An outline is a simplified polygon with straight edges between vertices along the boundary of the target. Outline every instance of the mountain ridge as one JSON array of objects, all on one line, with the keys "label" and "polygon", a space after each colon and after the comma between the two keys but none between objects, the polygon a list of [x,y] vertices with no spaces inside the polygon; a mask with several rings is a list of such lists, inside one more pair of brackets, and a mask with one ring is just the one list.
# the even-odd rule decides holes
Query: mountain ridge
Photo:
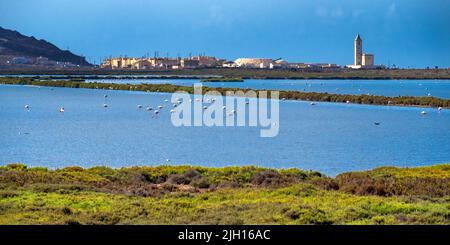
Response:
[{"label": "mountain ridge", "polygon": [[13,30],[6,29],[0,26],[0,56],[11,56],[18,57],[16,56],[29,57],[44,57],[50,60],[58,62],[69,62],[75,65],[84,66],[93,66],[85,60],[85,57],[73,54],[73,53],[67,50],[61,50],[55,45],[43,39],[37,39],[33,36],[26,36],[17,31]]}]

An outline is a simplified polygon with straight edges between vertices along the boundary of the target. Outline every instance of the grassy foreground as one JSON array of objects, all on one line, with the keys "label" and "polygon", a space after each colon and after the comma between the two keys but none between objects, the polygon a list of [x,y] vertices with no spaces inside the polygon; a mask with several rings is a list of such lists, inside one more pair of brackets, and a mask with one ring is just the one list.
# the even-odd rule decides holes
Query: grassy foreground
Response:
[{"label": "grassy foreground", "polygon": [[29,168],[22,164],[11,164],[0,167],[0,224],[450,224],[450,164],[416,168],[403,168],[385,167],[363,172],[344,173],[333,179],[317,172],[294,169],[268,169],[249,166],[239,167],[209,168],[192,166],[133,167],[117,169],[105,167],[96,167],[85,169],[78,167],[68,167],[54,170],[38,167]]}]

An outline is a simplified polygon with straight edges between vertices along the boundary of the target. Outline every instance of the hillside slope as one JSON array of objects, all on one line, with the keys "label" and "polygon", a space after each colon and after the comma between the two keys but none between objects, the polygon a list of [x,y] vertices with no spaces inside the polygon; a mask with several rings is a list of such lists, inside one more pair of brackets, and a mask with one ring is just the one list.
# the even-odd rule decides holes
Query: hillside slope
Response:
[{"label": "hillside slope", "polygon": [[50,43],[43,39],[39,40],[32,36],[31,37],[25,36],[20,33],[16,31],[5,29],[0,26],[0,56],[13,56],[36,57],[45,57],[53,61],[65,62],[69,62],[75,65],[84,66],[92,66],[85,59],[84,57],[76,55],[66,50],[62,50]]}]

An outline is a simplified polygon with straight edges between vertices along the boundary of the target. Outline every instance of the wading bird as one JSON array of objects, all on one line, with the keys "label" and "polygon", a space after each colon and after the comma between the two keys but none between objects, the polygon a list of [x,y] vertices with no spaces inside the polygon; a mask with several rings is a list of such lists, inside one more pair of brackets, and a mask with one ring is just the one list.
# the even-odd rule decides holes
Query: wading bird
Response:
[{"label": "wading bird", "polygon": [[109,107],[108,106],[106,102],[106,100],[108,96],[106,93],[104,96],[104,102],[103,107],[105,108]]}]

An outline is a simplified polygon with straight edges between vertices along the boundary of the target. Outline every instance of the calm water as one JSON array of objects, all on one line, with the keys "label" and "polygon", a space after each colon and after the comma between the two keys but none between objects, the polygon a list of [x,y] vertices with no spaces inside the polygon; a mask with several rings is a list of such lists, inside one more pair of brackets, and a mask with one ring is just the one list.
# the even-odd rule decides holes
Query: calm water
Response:
[{"label": "calm water", "polygon": [[[340,94],[366,94],[390,96],[431,96],[443,98],[450,98],[450,80],[246,80],[243,82],[205,82],[204,85],[210,87],[229,87],[276,90],[290,90],[312,92],[324,92]],[[195,79],[134,79],[112,80],[94,80],[100,82],[123,83],[153,83],[162,84],[166,83],[189,86],[200,81]]]},{"label": "calm water", "polygon": [[[317,170],[332,175],[347,171],[368,169],[383,165],[414,166],[450,162],[450,111],[431,109],[373,106],[345,104],[317,103],[316,107],[300,101],[280,101],[280,131],[278,136],[273,138],[259,138],[259,128],[251,127],[175,127],[171,125],[168,103],[158,118],[154,118],[144,109],[138,109],[137,104],[156,106],[163,104],[164,99],[170,99],[170,94],[117,91],[0,85],[0,163],[21,162],[36,166],[60,167],[70,165],[80,165],[86,167],[97,165],[107,165],[115,167],[136,165],[177,164],[189,164],[209,166],[242,165],[256,165],[268,167],[294,167]],[[105,92],[109,108],[103,108]],[[60,106],[65,106],[65,113],[58,112]],[[25,103],[32,107],[28,112],[24,108]],[[425,117],[419,113],[423,110],[429,111]],[[381,122],[379,126],[374,125],[374,121]]]}]

